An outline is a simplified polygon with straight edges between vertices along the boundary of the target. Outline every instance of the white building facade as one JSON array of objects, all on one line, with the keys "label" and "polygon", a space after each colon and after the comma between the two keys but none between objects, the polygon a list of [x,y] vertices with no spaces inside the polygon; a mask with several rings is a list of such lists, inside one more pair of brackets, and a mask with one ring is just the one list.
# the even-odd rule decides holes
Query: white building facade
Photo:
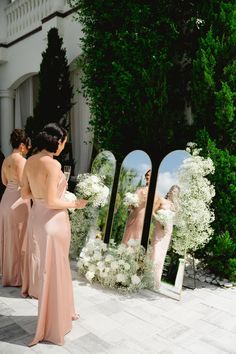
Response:
[{"label": "white building facade", "polygon": [[75,173],[82,173],[87,171],[90,163],[92,148],[92,137],[88,130],[89,110],[82,95],[77,92],[81,85],[81,73],[74,63],[81,54],[79,39],[82,35],[80,24],[73,20],[73,12],[68,5],[66,0],[1,0],[0,3],[0,143],[1,149],[5,155],[9,154],[11,150],[9,143],[10,132],[15,128],[23,128],[28,117],[33,115],[33,110],[37,100],[38,88],[38,73],[40,69],[40,64],[42,60],[42,52],[46,49],[47,43],[47,33],[50,28],[54,27],[58,28],[59,35],[63,38],[63,46],[66,50],[68,62],[70,67],[71,77],[71,82],[74,88],[73,107],[71,111],[71,135],[73,154],[75,161]]}]

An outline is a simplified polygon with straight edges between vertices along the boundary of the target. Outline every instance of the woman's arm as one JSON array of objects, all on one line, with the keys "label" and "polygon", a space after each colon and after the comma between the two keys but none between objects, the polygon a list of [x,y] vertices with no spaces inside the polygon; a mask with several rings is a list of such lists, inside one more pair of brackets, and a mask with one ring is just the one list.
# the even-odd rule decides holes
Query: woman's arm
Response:
[{"label": "woman's arm", "polygon": [[59,175],[61,172],[61,167],[59,163],[55,160],[49,160],[45,165],[47,172],[45,196],[48,208],[55,209],[78,208],[84,208],[87,203],[87,201],[82,199],[81,200],[71,201],[65,201],[58,198],[57,193],[57,187]]},{"label": "woman's arm", "polygon": [[158,195],[157,197],[155,197],[153,205],[153,213],[155,213],[160,207],[161,203],[161,199]]},{"label": "woman's arm", "polygon": [[8,182],[8,180],[5,173],[5,159],[2,165],[1,172],[1,177],[2,183],[6,186]]},{"label": "woman's arm", "polygon": [[33,198],[29,183],[27,176],[27,161],[24,167],[22,178],[21,185],[21,195],[22,199],[31,199]]},{"label": "woman's arm", "polygon": [[16,175],[18,182],[20,186],[22,185],[23,177],[23,173],[26,162],[26,159],[21,156],[20,156],[16,162]]}]

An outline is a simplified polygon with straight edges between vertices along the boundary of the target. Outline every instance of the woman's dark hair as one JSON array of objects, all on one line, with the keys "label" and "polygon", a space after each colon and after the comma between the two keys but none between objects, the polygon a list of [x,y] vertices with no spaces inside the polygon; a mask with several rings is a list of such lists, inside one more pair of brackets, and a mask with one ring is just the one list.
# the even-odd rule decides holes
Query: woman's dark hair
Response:
[{"label": "woman's dark hair", "polygon": [[31,141],[24,129],[14,129],[11,134],[10,137],[10,142],[12,146],[13,149],[19,148],[20,144],[23,143],[28,149],[31,145]]},{"label": "woman's dark hair", "polygon": [[151,173],[151,169],[148,169],[145,174],[145,178],[146,176],[150,171]]},{"label": "woman's dark hair", "polygon": [[44,149],[50,152],[54,153],[56,152],[58,148],[59,140],[64,141],[67,135],[67,131],[62,127],[56,123],[50,123],[45,126],[44,127],[42,131],[37,135],[36,140],[36,148],[40,151]]}]

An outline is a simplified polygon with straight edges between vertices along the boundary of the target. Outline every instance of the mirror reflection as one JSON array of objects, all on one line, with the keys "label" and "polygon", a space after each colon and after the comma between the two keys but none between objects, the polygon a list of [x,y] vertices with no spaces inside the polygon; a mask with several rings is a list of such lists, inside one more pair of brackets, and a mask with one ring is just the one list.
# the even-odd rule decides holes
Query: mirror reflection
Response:
[{"label": "mirror reflection", "polygon": [[162,161],[159,168],[156,190],[156,194],[153,206],[153,213],[152,222],[150,228],[149,242],[150,246],[150,256],[153,263],[153,271],[155,290],[165,293],[167,292],[180,293],[182,286],[182,281],[184,265],[182,259],[176,254],[172,248],[172,241],[174,236],[176,220],[179,210],[178,198],[181,189],[179,185],[178,176],[178,170],[185,159],[190,156],[186,151],[178,150],[172,152],[165,157]]},{"label": "mirror reflection", "polygon": [[142,233],[145,213],[146,204],[151,173],[151,161],[148,155],[144,151],[136,150],[127,155],[122,164],[120,172],[113,219],[111,234],[111,238],[117,243],[127,244],[131,240],[135,240],[141,242]]},{"label": "mirror reflection", "polygon": [[106,224],[108,215],[110,200],[111,192],[113,184],[116,166],[116,160],[113,154],[109,151],[101,151],[95,158],[92,164],[91,169],[91,173],[96,175],[100,177],[102,181],[109,189],[109,198],[107,204],[98,208],[97,209],[97,214],[96,221],[89,231],[88,238],[90,239],[95,237],[101,239],[103,239],[105,235]]}]

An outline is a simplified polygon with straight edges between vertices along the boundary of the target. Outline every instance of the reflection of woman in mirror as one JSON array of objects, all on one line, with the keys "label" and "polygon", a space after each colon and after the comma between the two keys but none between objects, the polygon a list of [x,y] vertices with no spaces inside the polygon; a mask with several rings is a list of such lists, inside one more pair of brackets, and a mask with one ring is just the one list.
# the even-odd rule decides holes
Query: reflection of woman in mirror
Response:
[{"label": "reflection of woman in mirror", "polygon": [[131,210],[128,218],[126,223],[125,230],[123,235],[122,242],[123,243],[127,245],[129,240],[141,240],[144,218],[148,189],[149,184],[151,175],[151,170],[149,169],[145,174],[146,185],[142,187],[139,187],[134,194],[137,195],[139,201],[139,205],[136,207],[130,206],[129,209]]},{"label": "reflection of woman in mirror", "polygon": [[[154,277],[155,283],[155,287],[158,289],[160,286],[161,279],[166,255],[170,242],[173,229],[173,217],[169,217],[164,225],[159,221],[157,221],[154,231],[151,244],[151,258],[153,261]],[[154,209],[154,213],[161,211],[170,211],[169,215],[173,214],[177,211],[178,207],[178,201],[177,201],[180,189],[178,185],[173,185],[168,192],[165,197],[166,198],[160,197],[155,201]],[[166,215],[168,217],[168,212]]]}]

